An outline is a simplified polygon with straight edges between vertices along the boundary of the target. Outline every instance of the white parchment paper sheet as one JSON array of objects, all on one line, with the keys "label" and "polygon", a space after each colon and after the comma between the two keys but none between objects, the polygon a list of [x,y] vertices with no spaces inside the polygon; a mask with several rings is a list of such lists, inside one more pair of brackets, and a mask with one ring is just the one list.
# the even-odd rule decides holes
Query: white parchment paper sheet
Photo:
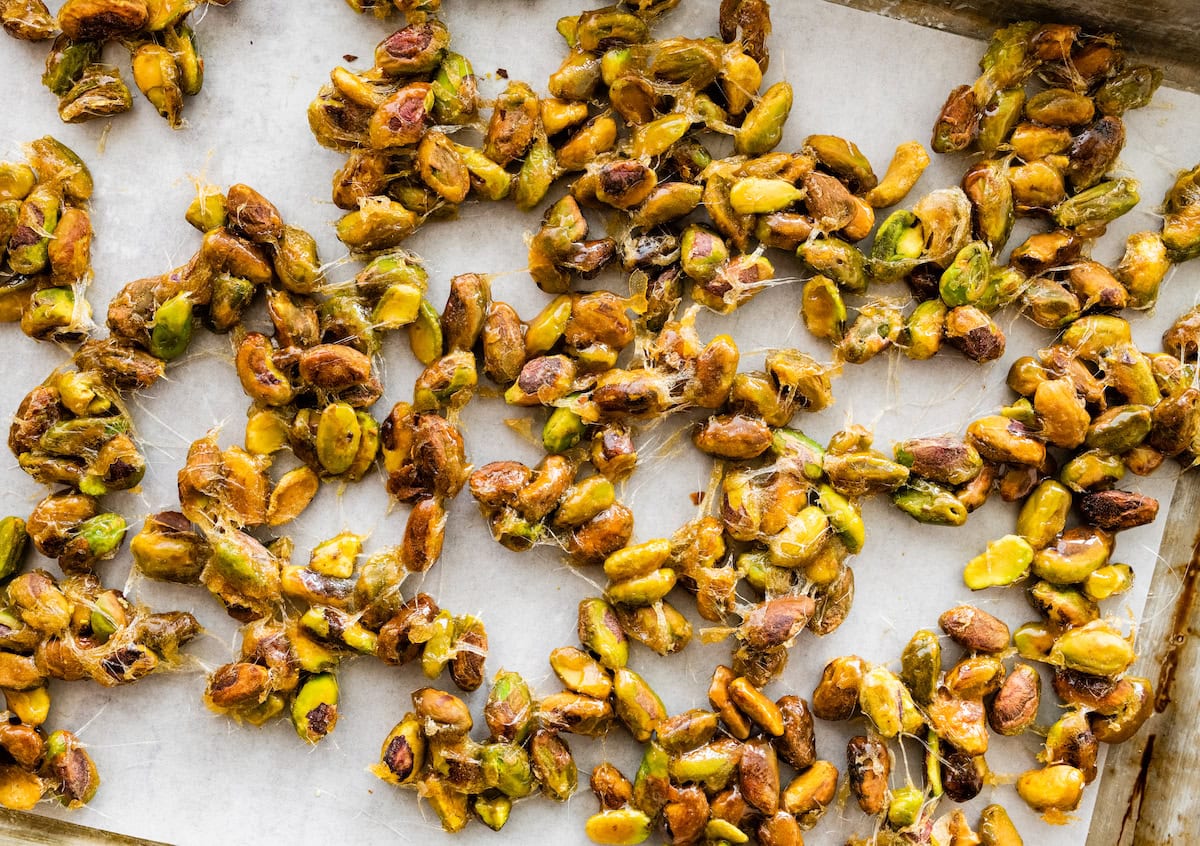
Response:
[{"label": "white parchment paper sheet", "polygon": [[[0,39],[0,154],[17,155],[19,142],[51,132],[82,154],[95,175],[96,280],[90,295],[102,322],[107,301],[126,282],[183,264],[201,240],[182,218],[196,180],[251,183],[276,203],[288,221],[311,230],[329,261],[344,254],[331,229],[340,212],[329,202],[329,179],[344,157],[315,145],[304,110],[335,64],[367,68],[375,44],[396,26],[352,14],[340,0],[241,0],[224,9],[211,8],[195,23],[208,67],[204,91],[186,102],[187,128],[172,133],[137,93],[134,111],[112,121],[65,127],[57,118],[54,98],[37,83],[47,46]],[[409,692],[427,683],[416,667],[396,669],[360,659],[341,671],[342,717],[335,733],[314,749],[299,741],[286,719],[256,731],[211,714],[201,705],[202,668],[110,691],[88,683],[55,684],[51,726],[79,730],[99,766],[104,786],[85,811],[39,810],[79,822],[179,844],[451,843],[428,808],[368,774],[383,737],[409,706]],[[857,142],[882,174],[898,142],[923,140],[948,90],[975,77],[981,43],[812,0],[777,0],[769,81],[785,77],[795,86],[795,104],[782,147],[793,148],[813,132],[841,134]],[[867,548],[853,561],[859,588],[850,620],[830,638],[801,637],[782,678],[768,692],[809,695],[826,660],[848,652],[895,664],[907,638],[958,601],[975,601],[1015,625],[1035,616],[1018,589],[971,595],[961,583],[961,565],[1012,526],[1013,511],[995,498],[960,530],[923,527],[881,500],[866,505]],[[452,611],[482,614],[490,636],[489,674],[504,666],[519,671],[544,695],[558,689],[545,660],[551,647],[575,642],[575,604],[602,584],[602,573],[575,570],[550,548],[517,555],[493,543],[466,492],[452,506],[444,557],[419,585]],[[850,420],[874,427],[882,450],[903,437],[961,432],[968,421],[1010,400],[1003,380],[1010,361],[1050,342],[1049,334],[1012,315],[1002,316],[1010,344],[1003,360],[981,368],[950,352],[923,363],[885,355],[835,381],[836,406],[793,422],[822,441]],[[132,406],[151,466],[140,491],[107,500],[128,516],[133,534],[148,513],[176,507],[175,476],[190,442],[222,424],[222,443],[240,442],[247,402],[234,375],[228,339],[200,331],[189,356]],[[548,300],[526,276],[524,236],[538,221],[505,205],[470,203],[454,222],[430,224],[407,243],[429,263],[432,302],[443,304],[451,275],[464,272],[497,273],[492,292],[530,318]],[[500,90],[499,68],[541,90],[566,51],[553,22],[582,8],[564,0],[445,1],[455,48],[472,59],[487,94]],[[1158,226],[1154,211],[1173,173],[1200,160],[1200,97],[1163,89],[1150,107],[1129,114],[1124,166],[1142,181],[1142,201],[1095,249],[1099,260],[1116,261],[1128,232]],[[688,494],[706,487],[710,463],[674,434],[685,421],[673,420],[642,437],[643,463],[622,494],[636,511],[636,540],[667,535],[694,513]],[[585,782],[592,766],[607,758],[632,777],[641,752],[617,729],[606,741],[570,740],[580,765],[581,791],[565,807],[541,798],[521,802],[499,836],[475,823],[453,843],[584,843],[583,822],[596,808]],[[328,485],[292,532],[301,561],[313,544],[345,528],[370,534],[369,551],[400,541],[406,511],[390,512],[378,478],[340,492]],[[702,316],[701,336],[730,331],[743,350],[743,368],[753,367],[770,347],[795,346],[828,360],[830,350],[807,335],[798,319],[798,286],[775,286],[731,317]],[[702,706],[712,666],[728,658],[727,644],[703,646],[697,641],[669,660],[635,647],[631,664],[655,686],[671,712]],[[237,629],[204,590],[141,582],[129,590],[157,609],[191,609],[209,631],[191,650],[210,668],[231,658]],[[463,422],[470,460],[538,460],[541,451],[502,423],[520,413],[482,396],[467,407]],[[6,414],[68,354],[0,326],[5,351],[0,406]],[[987,787],[971,809],[996,800],[1009,807],[1029,844],[1082,844],[1095,790],[1089,790],[1076,825],[1051,829],[1026,812],[1010,786]],[[1152,350],[1175,315],[1193,306],[1200,266],[1175,271],[1155,312],[1134,318],[1136,340]],[[1165,517],[1158,524],[1121,535],[1116,555],[1137,569],[1137,588],[1110,608],[1118,616],[1141,610]],[[381,369],[388,388],[375,416],[409,395],[418,370],[401,332],[385,343]],[[717,0],[686,0],[657,29],[658,35],[715,33]],[[43,493],[4,452],[0,512],[26,514]],[[852,804],[832,811],[805,842],[819,846],[870,833],[870,822]],[[996,773],[1014,775],[1031,765],[1037,737],[995,743],[988,759]],[[958,182],[967,161],[938,157],[908,200]],[[842,768],[845,738],[862,726],[818,724],[819,752]],[[1127,478],[1128,487],[1169,500],[1174,466],[1150,480]],[[130,562],[126,552],[102,570],[108,584],[124,585]],[[780,277],[800,273],[794,258],[772,253]],[[922,776],[914,747],[907,763],[916,784]],[[124,51],[111,46],[112,58],[129,78]],[[468,699],[478,718],[487,686]],[[334,268],[333,279],[349,278],[355,265]],[[696,620],[689,598],[676,603]],[[893,785],[904,783],[902,759]]]}]

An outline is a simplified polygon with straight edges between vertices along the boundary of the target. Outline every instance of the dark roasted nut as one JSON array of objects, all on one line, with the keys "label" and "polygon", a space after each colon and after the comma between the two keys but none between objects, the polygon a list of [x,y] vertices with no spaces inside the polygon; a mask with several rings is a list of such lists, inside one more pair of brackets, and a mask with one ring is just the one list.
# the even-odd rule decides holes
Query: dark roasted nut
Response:
[{"label": "dark roasted nut", "polygon": [[946,744],[942,747],[941,776],[944,793],[952,801],[960,803],[970,801],[982,791],[985,764],[982,756],[973,757]]},{"label": "dark roasted nut", "polygon": [[1090,525],[1109,531],[1118,531],[1154,522],[1158,512],[1158,502],[1153,497],[1126,491],[1110,490],[1085,493],[1079,500],[1080,511]]},{"label": "dark roasted nut", "polygon": [[962,85],[952,91],[945,102],[934,126],[931,148],[937,153],[948,153],[966,150],[973,143],[978,132],[980,109],[975,93],[971,86]]},{"label": "dark roasted nut", "polygon": [[590,778],[590,786],[599,801],[602,810],[618,810],[628,805],[632,799],[632,785],[620,772],[615,766],[606,762],[600,764],[595,767]]},{"label": "dark roasted nut", "polygon": [[274,205],[252,188],[241,183],[229,186],[226,197],[226,207],[230,226],[253,242],[274,244],[279,242],[284,233],[284,226],[280,214]]},{"label": "dark roasted nut", "polygon": [[797,696],[787,695],[777,700],[776,704],[783,716],[785,732],[772,740],[781,758],[799,772],[805,770],[816,761],[816,750],[812,714],[805,700]]},{"label": "dark roasted nut", "polygon": [[1018,664],[1010,672],[989,706],[988,712],[989,724],[997,733],[1008,736],[1019,734],[1032,725],[1036,718],[1040,702],[1041,684],[1041,677],[1033,667],[1028,664]]},{"label": "dark roasted nut", "polygon": [[863,736],[854,736],[847,743],[847,772],[851,791],[863,812],[873,816],[882,812],[886,806],[888,795],[888,781],[891,769],[890,753],[880,739]]},{"label": "dark roasted nut", "polygon": [[969,650],[977,652],[997,653],[1007,649],[1010,643],[1010,633],[1007,625],[995,617],[977,608],[967,605],[961,605],[944,612],[939,618],[939,625],[954,641]]},{"label": "dark roasted nut", "polygon": [[833,721],[849,719],[857,710],[862,679],[868,668],[865,661],[857,656],[843,656],[832,660],[825,667],[820,681],[814,690],[812,697],[812,711],[819,718]]}]

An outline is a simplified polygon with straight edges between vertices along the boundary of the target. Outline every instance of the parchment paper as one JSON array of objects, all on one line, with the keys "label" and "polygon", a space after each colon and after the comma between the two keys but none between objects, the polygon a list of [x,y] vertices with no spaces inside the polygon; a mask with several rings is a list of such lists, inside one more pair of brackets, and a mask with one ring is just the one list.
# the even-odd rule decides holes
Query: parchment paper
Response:
[{"label": "parchment paper", "polygon": [[[78,822],[180,844],[245,843],[586,843],[582,823],[596,808],[585,781],[593,765],[607,758],[632,777],[641,751],[619,728],[605,741],[569,738],[580,766],[581,791],[564,807],[543,798],[520,802],[499,836],[476,823],[451,841],[412,792],[399,792],[367,773],[387,732],[409,706],[409,692],[428,683],[415,666],[398,669],[359,659],[341,671],[342,716],[335,732],[314,749],[301,742],[285,719],[256,731],[204,710],[202,667],[111,691],[88,683],[54,684],[51,726],[78,730],[99,766],[104,785],[88,808],[68,815]],[[0,153],[17,154],[18,143],[51,132],[82,154],[95,175],[96,281],[89,295],[100,316],[121,285],[186,262],[201,239],[182,219],[197,177],[221,186],[246,181],[276,202],[287,221],[311,230],[329,262],[344,254],[331,229],[340,212],[329,202],[329,179],[344,157],[318,147],[307,129],[305,107],[337,63],[366,69],[376,43],[396,26],[353,15],[340,0],[244,0],[210,11],[195,23],[208,67],[204,91],[186,102],[187,128],[173,133],[139,97],[133,112],[106,123],[63,126],[52,98],[38,83],[46,47],[0,39]],[[974,79],[981,43],[812,0],[777,0],[769,81],[783,77],[795,85],[795,104],[782,147],[793,148],[813,131],[855,139],[882,174],[896,144],[915,138],[927,143],[933,118],[951,87]],[[911,633],[960,600],[981,604],[1015,626],[1036,616],[1018,588],[971,595],[961,582],[961,566],[991,539],[1011,531],[1014,510],[994,498],[961,529],[922,527],[881,499],[866,504],[867,548],[853,560],[859,590],[849,621],[831,637],[802,636],[771,696],[792,692],[808,697],[826,660],[848,652],[894,664]],[[575,643],[575,605],[603,585],[602,573],[575,569],[551,548],[514,555],[493,542],[466,492],[452,505],[443,558],[419,585],[449,610],[482,615],[490,635],[489,676],[503,666],[522,672],[542,695],[559,689],[545,661],[551,647]],[[822,441],[848,421],[874,426],[882,450],[903,437],[962,432],[968,421],[1011,400],[1003,381],[1010,361],[1050,342],[1049,333],[1007,313],[1008,350],[1003,360],[981,368],[948,351],[925,363],[885,355],[835,381],[836,406],[820,415],[796,417],[795,424]],[[148,513],[176,507],[175,476],[190,442],[219,425],[223,444],[240,443],[247,402],[234,375],[229,340],[200,331],[186,360],[171,367],[168,378],[134,401],[133,413],[151,465],[140,491],[105,501],[128,516],[133,534]],[[505,204],[471,203],[455,221],[430,224],[407,243],[428,262],[433,303],[444,303],[450,276],[464,272],[496,273],[493,292],[530,318],[549,299],[527,278],[524,237],[538,222]],[[446,0],[455,48],[472,59],[486,94],[500,90],[499,68],[541,90],[566,53],[553,22],[582,8],[575,2]],[[1200,160],[1200,97],[1162,89],[1150,107],[1129,114],[1124,165],[1142,181],[1142,201],[1095,249],[1100,261],[1116,261],[1128,232],[1157,227],[1155,209],[1173,173]],[[707,486],[710,463],[676,433],[687,421],[677,417],[640,437],[643,462],[622,494],[636,512],[636,541],[668,535],[695,512],[688,495]],[[313,544],[344,529],[370,534],[369,551],[400,541],[406,510],[390,511],[378,478],[345,490],[327,485],[292,532],[302,562]],[[701,336],[730,331],[743,351],[743,369],[754,367],[768,348],[792,345],[828,360],[830,349],[809,336],[798,320],[799,286],[781,284],[727,318],[703,315]],[[704,646],[697,639],[682,654],[663,660],[636,646],[631,663],[659,691],[671,713],[705,704],[713,665],[729,658],[727,644]],[[190,650],[209,668],[231,659],[237,628],[203,589],[134,581],[129,592],[156,608],[193,610],[209,633]],[[535,463],[542,451],[502,422],[524,414],[482,395],[467,406],[463,421],[469,456],[477,465],[504,457]],[[6,327],[0,407],[6,414],[68,354]],[[996,800],[1009,807],[1028,844],[1082,844],[1095,790],[1089,790],[1074,826],[1050,828],[1028,813],[1010,786],[986,787],[969,814]],[[1119,618],[1141,610],[1165,516],[1156,525],[1121,534],[1116,555],[1137,571],[1135,591],[1108,606]],[[1134,318],[1136,341],[1151,350],[1173,317],[1194,304],[1199,264],[1173,273],[1156,312]],[[386,342],[381,366],[387,389],[375,416],[408,396],[418,368],[400,332]],[[870,833],[870,821],[851,804],[833,808],[805,842],[819,846]],[[25,515],[46,491],[23,475],[4,451],[0,511]],[[659,35],[715,33],[717,0],[688,0],[656,30]],[[998,774],[1013,777],[1032,765],[1038,737],[996,739],[987,760]],[[907,201],[960,180],[965,159],[938,157]],[[817,723],[819,754],[844,768],[844,739],[863,725]],[[1176,469],[1169,465],[1154,479],[1127,478],[1125,486],[1169,501]],[[130,559],[126,551],[102,569],[106,583],[124,585]],[[793,258],[772,253],[780,277],[801,272]],[[349,262],[331,270],[332,279],[350,278],[357,266]],[[915,747],[907,759],[914,783],[922,783]],[[487,687],[467,699],[478,719]],[[676,603],[700,626],[689,598]],[[905,761],[899,760],[892,786],[902,786]],[[624,291],[622,280],[606,276],[597,282]],[[127,77],[124,51],[110,47]],[[67,815],[45,804],[39,813]]]}]

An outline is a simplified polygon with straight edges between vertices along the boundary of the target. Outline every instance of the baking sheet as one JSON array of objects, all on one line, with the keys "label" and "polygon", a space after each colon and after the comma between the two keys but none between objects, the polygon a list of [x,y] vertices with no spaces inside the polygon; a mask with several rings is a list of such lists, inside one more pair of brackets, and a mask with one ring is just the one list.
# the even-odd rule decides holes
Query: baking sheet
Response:
[{"label": "baking sheet", "polygon": [[[38,812],[172,843],[586,843],[582,823],[596,808],[585,781],[593,765],[609,759],[632,777],[641,752],[621,729],[603,741],[569,738],[581,769],[581,790],[565,807],[541,798],[520,802],[500,836],[476,823],[451,840],[412,792],[394,790],[366,772],[387,732],[409,706],[409,692],[428,683],[416,667],[390,668],[371,660],[352,661],[341,671],[341,721],[333,734],[314,749],[300,742],[285,719],[260,730],[240,727],[202,707],[203,671],[231,659],[237,628],[203,589],[134,581],[129,591],[157,609],[191,609],[209,631],[192,649],[199,662],[191,672],[154,677],[122,690],[56,682],[50,725],[78,730],[100,767],[103,784],[94,802],[75,813],[44,804]],[[122,284],[186,262],[201,239],[182,219],[195,180],[251,183],[279,206],[286,220],[314,233],[327,261],[344,255],[331,229],[340,212],[329,202],[329,180],[344,157],[316,146],[306,126],[305,107],[336,64],[367,67],[375,44],[396,26],[353,15],[340,0],[245,0],[208,11],[195,23],[208,65],[204,91],[186,102],[187,128],[171,133],[144,100],[113,122],[64,127],[38,78],[46,47],[0,39],[0,154],[16,154],[19,142],[51,132],[82,154],[95,175],[96,280],[89,297],[100,313]],[[896,143],[926,139],[946,92],[975,76],[981,43],[813,0],[782,0],[775,4],[770,80],[788,78],[797,95],[782,147],[791,149],[812,132],[842,134],[856,141],[882,174]],[[809,696],[826,660],[852,651],[872,661],[894,661],[914,629],[935,626],[939,612],[961,601],[974,601],[1015,626],[1035,616],[1018,589],[973,595],[961,584],[961,565],[1012,526],[1013,509],[994,498],[960,530],[920,526],[881,499],[866,504],[867,548],[853,560],[859,591],[849,621],[829,638],[800,637],[785,673],[767,691]],[[522,672],[542,695],[559,689],[545,661],[551,647],[575,642],[575,605],[603,587],[602,572],[572,568],[552,548],[514,554],[493,543],[466,492],[451,507],[443,558],[422,581],[405,584],[432,593],[446,609],[482,615],[490,636],[489,676],[503,666]],[[1011,360],[1051,341],[1046,331],[1006,314],[1009,345],[1003,360],[982,368],[951,352],[924,363],[886,356],[847,371],[834,385],[836,406],[792,421],[821,441],[849,421],[873,426],[881,449],[904,437],[961,432],[968,421],[1009,401],[1003,378]],[[151,465],[140,491],[108,499],[137,530],[144,515],[176,506],[175,477],[189,443],[217,425],[224,445],[240,442],[247,402],[234,375],[229,339],[200,332],[188,357],[131,406]],[[457,221],[432,223],[405,244],[427,260],[433,303],[444,303],[449,277],[462,272],[496,273],[492,292],[529,318],[548,300],[526,276],[524,236],[536,227],[537,217],[487,203],[465,205]],[[582,8],[575,2],[446,0],[455,48],[470,57],[488,95],[500,90],[499,68],[541,90],[565,53],[553,22]],[[1154,210],[1173,173],[1200,160],[1200,97],[1162,89],[1151,106],[1130,114],[1124,165],[1142,181],[1142,203],[1095,248],[1098,260],[1116,261],[1128,232],[1158,227]],[[675,433],[686,421],[677,417],[638,438],[644,461],[621,494],[636,513],[635,541],[668,535],[695,512],[688,495],[707,486],[710,464]],[[344,529],[370,534],[369,552],[400,541],[406,512],[389,509],[377,478],[341,491],[327,485],[292,532],[301,562],[313,544]],[[807,334],[798,318],[798,285],[774,286],[730,317],[701,316],[700,334],[733,333],[743,353],[743,369],[756,367],[766,349],[793,345],[827,361],[830,350]],[[631,663],[660,692],[670,712],[704,706],[712,666],[728,659],[728,646],[696,641],[668,660],[635,646]],[[468,405],[462,421],[469,457],[476,465],[506,457],[534,463],[542,451],[503,422],[527,414],[481,396]],[[68,354],[0,326],[8,364],[0,389],[0,408],[9,411]],[[1008,806],[1028,844],[1083,844],[1095,789],[1088,790],[1074,826],[1049,828],[1031,816],[1009,786],[986,787],[969,813],[994,800]],[[1141,611],[1165,517],[1157,524],[1121,534],[1115,557],[1136,567],[1135,590],[1108,608],[1120,618]],[[1174,271],[1156,311],[1134,319],[1135,340],[1151,349],[1173,317],[1194,304],[1199,264]],[[387,388],[375,416],[409,396],[418,368],[401,333],[386,341],[380,369]],[[870,833],[870,821],[853,804],[831,811],[805,842],[819,846]],[[688,0],[658,27],[659,36],[715,32],[716,0]],[[26,514],[45,491],[22,474],[4,452],[0,512]],[[995,738],[988,761],[1003,781],[1032,765],[1037,737]],[[817,722],[819,754],[843,767],[845,738],[863,726]],[[959,181],[965,160],[938,157],[908,200]],[[1170,502],[1172,465],[1153,479],[1127,478],[1128,486]],[[130,561],[127,552],[102,568],[106,583],[124,584]],[[781,278],[801,271],[789,256],[771,254]],[[912,747],[906,765],[919,785],[921,760]],[[467,699],[478,719],[487,686]],[[353,262],[332,268],[333,279],[350,278]],[[700,628],[690,598],[676,602]],[[623,291],[621,280],[605,276],[596,282]],[[901,786],[906,762],[900,759],[893,786]]]}]

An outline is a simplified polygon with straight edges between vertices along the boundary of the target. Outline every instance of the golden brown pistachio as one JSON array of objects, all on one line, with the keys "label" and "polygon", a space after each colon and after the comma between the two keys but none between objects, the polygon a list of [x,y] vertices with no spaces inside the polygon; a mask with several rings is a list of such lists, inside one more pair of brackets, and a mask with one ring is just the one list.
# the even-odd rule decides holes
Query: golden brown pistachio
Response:
[{"label": "golden brown pistachio", "polygon": [[1030,770],[1021,775],[1017,782],[1017,792],[1033,810],[1040,812],[1067,812],[1075,809],[1080,801],[1085,781],[1082,773],[1076,768],[1066,764],[1053,764],[1038,770]]},{"label": "golden brown pistachio", "polygon": [[148,10],[146,0],[105,0],[99,3],[92,0],[67,0],[60,9],[58,15],[58,25],[68,37],[76,41],[103,41],[116,37],[132,34],[142,29],[148,21]]},{"label": "golden brown pistachio", "polygon": [[629,804],[632,799],[632,785],[620,772],[615,766],[606,762],[600,764],[595,767],[590,778],[590,787],[597,796],[602,810],[619,810]]},{"label": "golden brown pistachio", "polygon": [[944,612],[939,619],[939,624],[950,637],[965,648],[976,652],[995,653],[1000,652],[1008,647],[1010,639],[1009,629],[1002,621],[984,611],[969,605],[961,605]]},{"label": "golden brown pistachio", "polygon": [[56,30],[55,22],[43,0],[14,0],[0,5],[0,23],[8,34],[20,40],[38,41],[52,38]]},{"label": "golden brown pistachio", "polygon": [[862,736],[855,736],[850,739],[847,746],[847,771],[851,791],[863,812],[872,815],[877,815],[884,810],[888,794],[888,781],[891,769],[890,754],[885,746],[879,739]]},{"label": "golden brown pistachio", "polygon": [[971,86],[962,85],[952,91],[945,102],[934,126],[931,148],[937,153],[948,153],[966,150],[974,141],[978,131],[979,107],[975,93]]}]

